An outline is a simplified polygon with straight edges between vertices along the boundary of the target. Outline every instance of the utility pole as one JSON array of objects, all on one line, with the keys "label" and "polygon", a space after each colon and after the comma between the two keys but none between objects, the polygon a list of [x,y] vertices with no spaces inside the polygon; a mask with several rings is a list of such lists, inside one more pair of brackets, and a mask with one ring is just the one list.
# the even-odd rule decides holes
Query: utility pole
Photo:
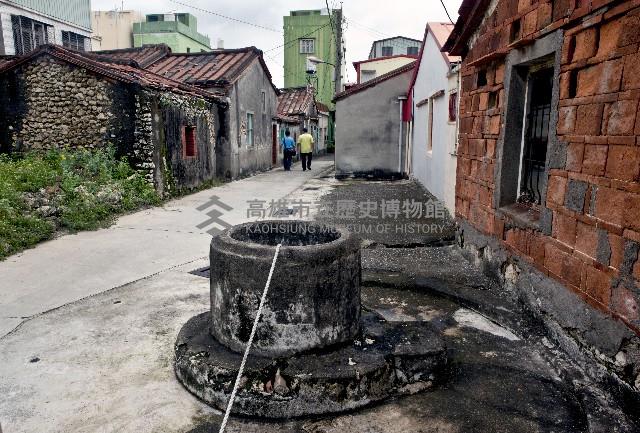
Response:
[{"label": "utility pole", "polygon": [[336,42],[336,62],[334,72],[335,70],[335,88],[334,95],[340,92],[342,84],[342,75],[341,77],[342,69],[343,54],[342,37],[342,25],[343,21],[342,2],[340,8],[340,9],[334,12],[334,23],[336,27]]}]

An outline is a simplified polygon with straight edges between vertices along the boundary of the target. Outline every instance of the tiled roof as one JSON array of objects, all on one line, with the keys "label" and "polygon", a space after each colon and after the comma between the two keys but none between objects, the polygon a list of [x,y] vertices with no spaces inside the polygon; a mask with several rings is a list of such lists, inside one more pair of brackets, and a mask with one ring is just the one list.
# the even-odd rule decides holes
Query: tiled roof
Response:
[{"label": "tiled roof", "polygon": [[281,116],[304,115],[308,110],[314,99],[312,90],[305,87],[280,89],[281,93],[278,98],[277,114]]},{"label": "tiled roof", "polygon": [[407,72],[412,71],[415,67],[417,62],[414,61],[399,68],[377,77],[373,79],[360,84],[354,86],[345,91],[338,93],[334,98],[334,102],[344,98],[372,87],[380,83],[397,76]]},{"label": "tiled roof", "polygon": [[93,72],[121,82],[138,84],[142,86],[162,90],[167,90],[176,93],[196,95],[212,100],[222,102],[221,96],[212,92],[166,78],[149,71],[131,65],[119,63],[111,63],[107,61],[100,61],[75,51],[58,46],[47,44],[26,55],[19,57],[12,61],[0,65],[0,74],[33,60],[42,55],[47,54],[57,59],[86,69]]},{"label": "tiled roof", "polygon": [[135,62],[135,64],[141,68],[146,68],[161,59],[171,54],[171,49],[165,44],[160,44],[156,45],[147,45],[137,48],[132,48],[111,50],[107,50],[88,52],[82,54],[98,60],[104,60],[108,59],[119,62]]},{"label": "tiled roof", "polygon": [[150,71],[174,80],[189,84],[208,87],[227,87],[235,82],[254,61],[259,60],[271,81],[271,76],[262,56],[262,52],[253,46],[248,48],[217,50],[203,53],[171,54],[157,61],[148,67]]},{"label": "tiled roof", "polygon": [[328,113],[330,112],[330,110],[328,106],[320,102],[316,101],[316,105],[317,109],[319,112]]}]

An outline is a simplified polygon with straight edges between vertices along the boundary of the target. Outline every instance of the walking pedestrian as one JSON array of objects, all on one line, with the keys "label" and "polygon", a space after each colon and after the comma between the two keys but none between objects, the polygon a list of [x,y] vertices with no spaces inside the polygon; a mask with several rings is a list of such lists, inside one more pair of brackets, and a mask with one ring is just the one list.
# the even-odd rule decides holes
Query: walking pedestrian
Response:
[{"label": "walking pedestrian", "polygon": [[285,132],[285,136],[282,140],[281,143],[283,150],[283,162],[285,171],[291,171],[292,159],[295,155],[295,143],[293,139],[290,135],[290,131],[287,129]]},{"label": "walking pedestrian", "polygon": [[301,159],[302,163],[303,171],[311,170],[311,165],[313,148],[314,140],[312,135],[308,133],[307,128],[303,128],[303,133],[298,139],[298,143],[300,146]]}]

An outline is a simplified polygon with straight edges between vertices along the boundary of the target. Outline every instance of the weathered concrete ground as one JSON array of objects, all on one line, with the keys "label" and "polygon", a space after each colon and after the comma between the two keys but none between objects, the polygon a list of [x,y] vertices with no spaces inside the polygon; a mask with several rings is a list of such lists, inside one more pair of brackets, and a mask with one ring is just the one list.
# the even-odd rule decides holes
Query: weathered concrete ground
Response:
[{"label": "weathered concrete ground", "polygon": [[[249,419],[231,419],[227,432],[367,432],[371,433],[416,432],[460,433],[479,432],[636,432],[640,430],[607,394],[586,378],[524,314],[463,259],[455,246],[421,247],[420,242],[435,243],[423,238],[405,238],[402,242],[414,248],[382,248],[392,235],[385,232],[387,238],[369,239],[370,248],[363,250],[363,305],[393,322],[428,321],[443,333],[451,362],[447,378],[432,391],[391,400],[357,412],[325,418],[264,423]],[[200,402],[180,386],[173,373],[173,344],[180,328],[189,318],[209,309],[209,280],[188,272],[207,265],[206,260],[199,260],[55,309],[26,321],[17,329],[0,340],[0,421],[3,432],[212,432],[221,420],[221,414]],[[371,198],[388,190],[385,183],[338,184],[328,179],[311,181],[312,190],[300,189],[293,193],[310,198],[313,192],[332,190],[323,198],[328,201],[343,188],[368,189]]]},{"label": "weathered concrete ground", "polygon": [[[63,236],[10,257],[0,263],[0,336],[4,335],[30,317],[88,296],[102,292],[207,256],[209,248],[210,236],[207,232],[213,228],[223,229],[219,222],[210,222],[210,212],[220,212],[219,221],[233,225],[256,219],[247,217],[248,200],[264,200],[266,206],[273,200],[278,200],[300,190],[311,178],[331,169],[332,160],[326,157],[315,160],[313,172],[302,172],[298,162],[293,171],[286,173],[278,169],[173,200],[160,207],[152,208],[124,216],[109,228]],[[212,196],[218,197],[218,203],[210,203]]]}]

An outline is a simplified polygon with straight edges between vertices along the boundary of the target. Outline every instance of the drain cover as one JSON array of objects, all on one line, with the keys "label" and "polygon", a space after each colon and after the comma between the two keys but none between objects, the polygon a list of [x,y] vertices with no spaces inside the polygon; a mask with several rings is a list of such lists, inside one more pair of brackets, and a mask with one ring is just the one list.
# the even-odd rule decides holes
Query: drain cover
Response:
[{"label": "drain cover", "polygon": [[204,267],[192,271],[188,273],[205,278],[209,278],[210,276],[210,267]]}]

